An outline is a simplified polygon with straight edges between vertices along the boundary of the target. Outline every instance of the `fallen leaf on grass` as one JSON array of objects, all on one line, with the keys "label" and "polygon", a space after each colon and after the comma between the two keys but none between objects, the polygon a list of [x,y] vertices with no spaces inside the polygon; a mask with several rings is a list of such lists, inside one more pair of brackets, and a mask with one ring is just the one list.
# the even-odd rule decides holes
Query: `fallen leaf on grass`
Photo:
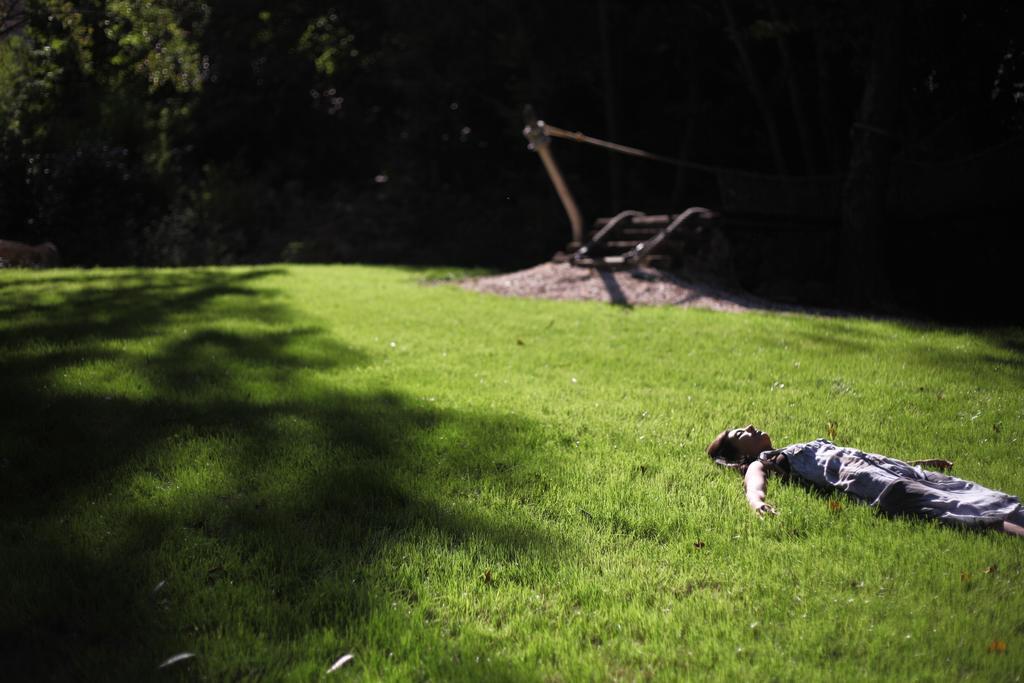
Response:
[{"label": "fallen leaf on grass", "polygon": [[705,545],[705,543],[699,539],[693,544],[695,548],[703,548]]},{"label": "fallen leaf on grass", "polygon": [[354,659],[354,655],[347,653],[340,658],[328,669],[326,673],[331,673],[339,669],[347,664]]},{"label": "fallen leaf on grass", "polygon": [[991,574],[995,572],[997,568],[997,566],[995,565],[991,565],[984,569],[984,573],[987,574]]},{"label": "fallen leaf on grass", "polygon": [[1007,650],[1007,646],[1005,642],[1001,640],[994,640],[987,646],[987,651],[990,653],[1005,654]]},{"label": "fallen leaf on grass", "polygon": [[157,668],[166,668],[195,657],[196,655],[190,652],[181,652],[170,657],[160,664]]},{"label": "fallen leaf on grass", "polygon": [[830,500],[828,505],[831,512],[839,512],[843,508],[842,504],[838,501],[834,500]]},{"label": "fallen leaf on grass", "polygon": [[483,575],[482,579],[485,584],[493,584],[494,582],[492,574],[490,570],[486,570]]}]

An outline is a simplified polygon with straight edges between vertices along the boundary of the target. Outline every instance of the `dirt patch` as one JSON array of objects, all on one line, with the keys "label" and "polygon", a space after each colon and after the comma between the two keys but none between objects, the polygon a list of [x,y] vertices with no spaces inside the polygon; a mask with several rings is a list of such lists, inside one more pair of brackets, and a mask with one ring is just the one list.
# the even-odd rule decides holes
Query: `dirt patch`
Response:
[{"label": "dirt patch", "polygon": [[731,291],[709,284],[689,281],[667,272],[648,267],[641,267],[617,272],[575,267],[566,263],[547,262],[531,268],[511,273],[466,279],[459,283],[465,289],[502,295],[545,299],[602,301],[623,306],[665,305],[737,312],[756,310],[786,311],[835,315],[836,311],[826,311],[772,302],[750,295]]}]

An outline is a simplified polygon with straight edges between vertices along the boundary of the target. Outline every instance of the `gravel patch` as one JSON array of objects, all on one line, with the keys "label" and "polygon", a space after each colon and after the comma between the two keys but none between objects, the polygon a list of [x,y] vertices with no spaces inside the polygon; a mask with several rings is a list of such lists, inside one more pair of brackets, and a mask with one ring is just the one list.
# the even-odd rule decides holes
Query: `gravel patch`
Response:
[{"label": "gravel patch", "polygon": [[510,273],[465,279],[458,283],[465,289],[502,295],[544,299],[601,301],[628,307],[653,305],[689,307],[731,312],[758,310],[787,311],[836,315],[836,313],[770,302],[750,295],[729,291],[709,284],[687,281],[670,273],[649,267],[638,267],[630,270],[610,271],[576,267],[566,263],[547,262],[528,269]]}]

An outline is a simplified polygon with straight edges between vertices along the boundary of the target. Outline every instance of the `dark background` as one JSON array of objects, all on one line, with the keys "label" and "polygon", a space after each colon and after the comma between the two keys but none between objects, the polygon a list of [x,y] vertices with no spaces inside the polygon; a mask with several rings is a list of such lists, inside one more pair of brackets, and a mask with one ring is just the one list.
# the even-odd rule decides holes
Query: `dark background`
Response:
[{"label": "dark background", "polygon": [[629,207],[656,214],[704,204],[745,220],[723,222],[719,229],[730,245],[727,278],[744,289],[782,298],[962,322],[1017,322],[1021,307],[1014,302],[1024,141],[1024,4],[1017,1],[698,0],[682,2],[456,0],[439,4],[404,0],[305,2],[95,0],[86,2],[0,0],[0,239],[57,243],[65,265],[168,265],[282,261],[349,261],[521,268],[547,259],[570,240],[568,223],[538,160],[521,136],[525,103],[551,124],[721,169],[683,170],[559,141],[552,147],[588,221]]}]

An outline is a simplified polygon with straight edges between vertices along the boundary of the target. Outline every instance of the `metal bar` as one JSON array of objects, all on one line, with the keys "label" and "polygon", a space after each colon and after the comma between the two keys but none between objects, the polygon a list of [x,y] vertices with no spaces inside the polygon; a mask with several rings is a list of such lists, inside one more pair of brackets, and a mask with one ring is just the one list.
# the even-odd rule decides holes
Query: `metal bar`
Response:
[{"label": "metal bar", "polygon": [[550,138],[546,133],[546,127],[543,121],[537,120],[533,114],[532,109],[526,108],[526,125],[523,132],[529,142],[529,148],[538,153],[549,177],[569,218],[573,242],[569,248],[575,248],[583,243],[583,219],[576,203],[556,163],[550,149]]},{"label": "metal bar", "polygon": [[[576,266],[615,269],[633,267],[645,258],[650,258],[653,251],[677,229],[694,218],[708,219],[718,217],[717,213],[702,207],[692,207],[672,218],[670,223],[649,239],[638,243],[630,249],[620,254],[601,257],[590,257],[583,248],[572,256],[570,263]],[[623,212],[608,221],[606,226],[615,225],[625,218],[628,212]],[[642,220],[650,217],[638,215],[637,220]],[[593,246],[593,238],[587,246]]]},{"label": "metal bar", "polygon": [[641,212],[633,210],[626,210],[621,212],[609,220],[606,225],[602,228],[583,246],[576,251],[572,256],[572,262],[579,263],[590,258],[589,252],[601,242],[617,225],[626,220],[631,220],[635,217],[643,216]]},{"label": "metal bar", "polygon": [[569,219],[574,245],[582,244],[583,238],[583,221],[582,216],[571,193],[560,172],[548,145],[543,145],[536,150],[542,161]]},{"label": "metal bar", "polygon": [[714,173],[718,171],[717,167],[682,160],[611,142],[588,136],[580,132],[572,132],[544,123],[544,129],[547,135],[603,148],[644,159],[666,163],[677,166],[710,172]]},{"label": "metal bar", "polygon": [[[677,214],[660,214],[648,215],[643,214],[633,217],[632,222],[632,226],[649,226],[666,225],[674,219]],[[602,227],[612,220],[612,218],[602,218],[595,219],[595,227]]]},{"label": "metal bar", "polygon": [[639,261],[642,256],[653,251],[679,227],[693,217],[708,219],[718,216],[714,211],[701,207],[691,207],[680,214],[668,225],[652,238],[638,244],[625,255],[626,261]]}]

